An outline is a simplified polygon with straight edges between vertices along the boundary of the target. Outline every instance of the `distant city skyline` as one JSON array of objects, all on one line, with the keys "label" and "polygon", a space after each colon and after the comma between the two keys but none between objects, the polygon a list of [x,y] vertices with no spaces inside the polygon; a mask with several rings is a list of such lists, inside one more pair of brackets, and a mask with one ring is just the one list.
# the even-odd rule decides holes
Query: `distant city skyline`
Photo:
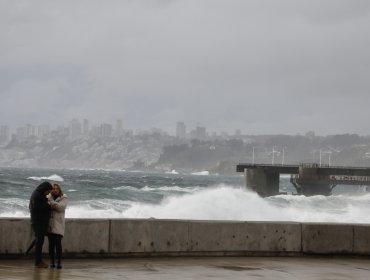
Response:
[{"label": "distant city skyline", "polygon": [[8,142],[13,135],[21,139],[33,136],[40,137],[48,136],[53,131],[58,131],[61,135],[67,133],[72,138],[73,138],[85,135],[98,136],[110,136],[139,135],[145,133],[159,133],[174,136],[180,139],[190,138],[191,139],[207,140],[208,138],[220,136],[226,137],[236,135],[241,136],[241,130],[237,129],[234,133],[230,133],[223,131],[209,131],[207,127],[198,125],[194,127],[189,127],[183,122],[174,123],[174,133],[158,128],[153,127],[144,129],[126,128],[122,120],[118,119],[113,123],[92,123],[87,119],[81,119],[75,118],[64,124],[55,126],[46,124],[41,125],[37,125],[30,123],[23,125],[14,127],[4,124],[0,124],[0,143]]},{"label": "distant city skyline", "polygon": [[[102,122],[98,123],[93,123],[86,119],[81,119],[75,118],[66,123],[56,126],[45,124],[41,125],[37,125],[30,123],[24,125],[13,127],[9,125],[0,123],[0,144],[8,143],[13,136],[19,139],[25,139],[34,136],[42,138],[50,136],[52,131],[60,135],[68,135],[68,137],[72,139],[82,136],[98,136],[102,137],[121,136],[130,136],[157,133],[175,137],[179,139],[190,139],[207,140],[221,138],[239,138],[245,136],[262,135],[264,134],[254,134],[238,129],[231,133],[224,131],[211,131],[207,126],[196,125],[195,127],[189,126],[184,121],[179,121],[173,124],[173,133],[160,128],[152,127],[143,129],[137,128],[126,128],[122,119],[118,119],[113,123]],[[303,135],[310,138],[317,136],[326,136],[324,135],[316,135],[316,131],[308,131],[302,134],[294,134],[297,135]],[[357,134],[360,136],[369,136],[367,135]],[[341,134],[332,134],[336,136]],[[352,134],[350,133],[341,133],[344,134]],[[277,134],[269,134],[272,135],[279,135]],[[288,135],[292,134],[284,134]]]},{"label": "distant city skyline", "polygon": [[[117,130],[117,125],[122,129],[136,130],[140,131],[141,130],[146,131],[152,129],[159,129],[165,131],[171,135],[176,136],[178,132],[177,129],[177,124],[180,123],[184,124],[187,130],[194,128],[201,127],[206,127],[209,132],[223,133],[232,134],[239,133],[244,130],[240,128],[232,129],[223,129],[217,130],[202,124],[201,122],[187,123],[184,121],[177,121],[173,122],[172,126],[167,128],[166,127],[152,126],[144,126],[137,127],[133,126],[129,126],[125,123],[123,119],[115,119],[112,121],[92,121],[86,118],[73,118],[65,122],[60,122],[53,124],[45,122],[33,122],[29,121],[25,122],[22,122],[12,125],[10,123],[4,122],[0,123],[0,124],[8,127],[11,129],[15,129],[20,127],[24,127],[28,125],[37,126],[48,126],[51,128],[55,128],[59,127],[68,126],[76,120],[80,121],[82,126],[84,121],[88,121],[88,126],[94,125],[111,124]],[[117,122],[121,123],[118,125]]]}]

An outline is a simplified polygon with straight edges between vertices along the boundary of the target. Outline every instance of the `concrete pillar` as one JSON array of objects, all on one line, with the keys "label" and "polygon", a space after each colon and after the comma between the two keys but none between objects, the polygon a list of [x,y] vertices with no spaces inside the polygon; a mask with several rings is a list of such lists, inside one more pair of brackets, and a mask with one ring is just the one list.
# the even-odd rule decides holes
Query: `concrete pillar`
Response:
[{"label": "concrete pillar", "polygon": [[279,173],[275,173],[267,172],[267,170],[263,168],[250,168],[252,169],[247,169],[246,176],[247,188],[258,193],[261,196],[265,197],[279,194]]},{"label": "concrete pillar", "polygon": [[306,196],[315,195],[331,195],[331,186],[329,182],[329,175],[319,175],[319,167],[314,165],[310,166],[301,165],[299,168],[299,176],[296,181],[300,188],[296,190],[301,194]]}]

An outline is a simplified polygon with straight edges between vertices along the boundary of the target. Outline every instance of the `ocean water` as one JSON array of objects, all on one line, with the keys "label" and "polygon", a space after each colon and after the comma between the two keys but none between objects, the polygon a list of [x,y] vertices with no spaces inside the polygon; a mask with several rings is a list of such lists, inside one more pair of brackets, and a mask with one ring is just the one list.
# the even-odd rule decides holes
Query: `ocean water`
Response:
[{"label": "ocean water", "polygon": [[100,170],[38,169],[0,168],[0,217],[29,217],[28,204],[31,193],[43,180],[60,181],[63,190],[68,196],[67,218],[142,218],[216,220],[261,221],[331,222],[348,223],[370,223],[370,194],[364,187],[350,186],[343,186],[335,188],[332,196],[317,196],[307,197],[294,194],[294,190],[289,181],[289,177],[280,177],[281,190],[289,194],[263,198],[246,189],[243,176],[239,174],[232,176],[210,175],[207,171],[194,174],[180,174],[174,171],[170,173],[155,173]]}]

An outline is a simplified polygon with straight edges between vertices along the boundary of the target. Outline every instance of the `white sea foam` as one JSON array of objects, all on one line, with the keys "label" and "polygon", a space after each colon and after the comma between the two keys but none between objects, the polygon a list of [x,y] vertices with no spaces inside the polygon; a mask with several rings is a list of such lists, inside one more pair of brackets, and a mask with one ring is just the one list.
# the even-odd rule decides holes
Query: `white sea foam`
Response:
[{"label": "white sea foam", "polygon": [[138,189],[134,187],[130,186],[118,186],[120,187],[115,187],[112,189],[117,190],[124,190],[137,191]]},{"label": "white sea foam", "polygon": [[117,190],[127,190],[137,192],[156,192],[160,191],[167,192],[171,192],[171,191],[188,193],[190,192],[194,192],[200,189],[198,188],[200,187],[186,187],[188,188],[181,187],[174,185],[176,186],[169,186],[153,187],[145,186],[142,188],[138,188],[130,186],[125,186],[115,187],[112,189]]},{"label": "white sea foam", "polygon": [[136,205],[127,210],[127,214],[144,218],[150,216],[161,218],[179,218],[186,219],[227,220],[270,221],[283,220],[287,221],[292,219],[288,215],[279,211],[278,207],[274,205],[267,200],[260,197],[257,194],[241,189],[223,187],[215,189],[201,191],[194,194],[180,197],[171,197],[164,201],[159,206],[147,206],[143,207]]},{"label": "white sea foam", "polygon": [[0,217],[29,217],[28,205],[28,201],[18,198],[0,198]]},{"label": "white sea foam", "polygon": [[22,218],[31,216],[23,211],[17,210],[19,211],[12,211],[6,212],[6,211],[2,213],[0,217],[11,217]]},{"label": "white sea foam", "polygon": [[173,170],[165,172],[167,174],[179,174],[176,170]]},{"label": "white sea foam", "polygon": [[[71,217],[79,217],[140,218],[182,219],[205,220],[230,220],[253,221],[285,221],[308,222],[329,222],[352,223],[370,223],[370,195],[365,199],[361,197],[362,203],[358,203],[357,197],[346,198],[333,196],[332,197],[318,196],[309,197],[301,196],[293,196],[289,195],[266,198],[261,198],[256,194],[242,189],[226,187],[219,187],[181,196],[171,196],[164,200],[159,204],[152,204],[136,202],[126,203],[123,208],[112,202],[100,205],[100,207],[80,206],[74,209],[70,209],[70,213]],[[364,204],[368,206],[364,210]]]},{"label": "white sea foam", "polygon": [[151,192],[154,191],[166,191],[164,192],[170,191],[183,192],[188,193],[192,193],[197,191],[201,188],[197,187],[187,187],[187,188],[176,186],[170,186],[152,187],[146,186],[141,189],[143,191]]},{"label": "white sea foam", "polygon": [[53,175],[46,177],[47,176],[39,177],[33,176],[26,178],[28,179],[38,181],[46,180],[51,181],[59,182],[63,182],[64,180],[60,175],[54,174]]},{"label": "white sea foam", "polygon": [[195,172],[190,174],[193,175],[201,175],[205,176],[210,175],[210,172],[208,171],[199,171],[201,172]]},{"label": "white sea foam", "polygon": [[[345,194],[329,196],[315,196],[309,197],[293,195],[282,195],[265,198],[261,198],[257,194],[242,188],[221,185],[211,188],[196,188],[180,195],[176,193],[168,196],[157,204],[144,202],[126,201],[115,199],[74,200],[72,195],[66,212],[67,218],[144,218],[179,219],[210,220],[270,221],[322,222],[357,223],[370,223],[370,194],[354,195]],[[28,200],[9,199],[0,199],[0,217],[29,217]],[[169,190],[168,187],[138,189],[130,187],[139,191]],[[175,186],[174,191],[180,187]]]},{"label": "white sea foam", "polygon": [[96,181],[86,179],[82,179],[82,180],[79,181],[82,182],[89,183],[93,183]]},{"label": "white sea foam", "polygon": [[66,217],[69,218],[123,218],[123,213],[131,206],[133,202],[129,201],[125,201],[109,199],[105,199],[98,201],[95,200],[91,201],[84,201],[80,203],[74,203],[68,206],[66,210]]}]

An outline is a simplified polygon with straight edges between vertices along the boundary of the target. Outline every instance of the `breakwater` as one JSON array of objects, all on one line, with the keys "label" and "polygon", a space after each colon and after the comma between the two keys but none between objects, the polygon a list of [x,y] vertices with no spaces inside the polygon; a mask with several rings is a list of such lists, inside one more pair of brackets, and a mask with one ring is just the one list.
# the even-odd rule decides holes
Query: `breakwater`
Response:
[{"label": "breakwater", "polygon": [[[77,257],[154,256],[292,256],[310,254],[370,255],[370,224],[337,224],[315,223],[275,222],[202,221],[194,220],[126,219],[67,219],[65,236],[63,241],[64,256]],[[0,218],[0,258],[22,257],[33,239],[29,218]],[[44,252],[47,252],[47,238],[45,244]]]}]

